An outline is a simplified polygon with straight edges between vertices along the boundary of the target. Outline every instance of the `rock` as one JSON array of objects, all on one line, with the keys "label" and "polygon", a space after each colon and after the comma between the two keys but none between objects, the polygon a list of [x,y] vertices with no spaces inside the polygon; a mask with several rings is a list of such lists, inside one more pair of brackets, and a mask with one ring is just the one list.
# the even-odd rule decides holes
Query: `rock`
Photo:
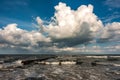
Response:
[{"label": "rock", "polygon": [[97,76],[91,75],[90,76],[90,80],[99,80]]},{"label": "rock", "polygon": [[92,67],[93,66],[96,66],[97,65],[96,62],[91,62]]},{"label": "rock", "polygon": [[84,62],[81,61],[76,61],[76,65],[80,65]]},{"label": "rock", "polygon": [[59,68],[57,69],[51,73],[55,74],[60,74],[65,72],[61,69]]},{"label": "rock", "polygon": [[25,78],[24,80],[45,80],[45,77],[27,77],[29,78]]}]

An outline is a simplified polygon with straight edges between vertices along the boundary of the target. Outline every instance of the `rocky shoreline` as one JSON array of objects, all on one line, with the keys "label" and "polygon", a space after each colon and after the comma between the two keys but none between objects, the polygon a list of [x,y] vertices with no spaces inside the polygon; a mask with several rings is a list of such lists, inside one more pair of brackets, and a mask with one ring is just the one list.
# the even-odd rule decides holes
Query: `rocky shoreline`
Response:
[{"label": "rocky shoreline", "polygon": [[[85,56],[5,56],[0,58],[0,80],[120,80],[120,58],[108,58],[110,59],[102,58],[89,58]],[[52,64],[47,65],[45,64],[38,64],[42,61],[46,62],[50,62],[61,61],[61,60],[65,62],[65,61],[69,61],[69,63],[60,65]],[[70,64],[70,60],[71,61],[77,62],[74,64]]]}]

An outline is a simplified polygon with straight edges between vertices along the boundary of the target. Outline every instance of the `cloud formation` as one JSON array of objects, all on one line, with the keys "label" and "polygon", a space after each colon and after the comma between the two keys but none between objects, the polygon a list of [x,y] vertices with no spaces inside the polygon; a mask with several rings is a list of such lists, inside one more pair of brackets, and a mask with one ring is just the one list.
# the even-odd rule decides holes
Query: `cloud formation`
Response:
[{"label": "cloud formation", "polygon": [[97,41],[102,42],[108,41],[106,42],[110,41],[114,42],[113,41],[115,42],[116,41],[120,41],[119,38],[120,40],[120,23],[118,22],[112,22],[114,23],[109,23],[103,28],[102,32],[99,37],[99,40]]},{"label": "cloud formation", "polygon": [[37,46],[38,44],[36,43],[41,42],[50,42],[50,39],[45,37],[46,36],[43,36],[40,32],[36,31],[29,31],[31,32],[24,30],[23,30],[19,28],[17,28],[17,24],[10,24],[8,25],[2,29],[0,31],[0,44],[4,44],[12,46],[27,46],[25,47],[30,46]]},{"label": "cloud formation", "polygon": [[71,8],[64,3],[59,3],[59,5],[55,6],[56,13],[55,11],[54,17],[52,17],[52,22],[48,25],[46,25],[46,26],[42,24],[42,20],[38,17],[37,18],[37,22],[39,23],[41,30],[42,33],[47,33],[48,35],[52,40],[54,42],[58,43],[58,46],[72,46],[83,43],[88,42],[92,40],[96,37],[96,35],[103,26],[102,22],[101,22],[93,12],[93,6],[91,5],[87,5],[89,6],[84,5],[80,6],[75,12],[75,10],[71,10]]},{"label": "cloud formation", "polygon": [[[0,29],[0,47],[3,48],[7,47],[19,49],[25,49],[30,50],[34,52],[36,50],[38,53],[40,50],[45,51],[52,51],[52,49],[58,51],[69,51],[77,49],[75,48],[70,48],[78,45],[91,43],[93,41],[100,43],[102,42],[111,41],[119,41],[120,37],[120,23],[118,22],[109,23],[104,26],[101,20],[99,20],[97,16],[93,13],[93,6],[91,5],[85,6],[87,5],[81,5],[77,10],[73,10],[68,6],[64,3],[62,3],[60,2],[56,7],[55,5],[55,10],[56,10],[53,17],[52,17],[50,22],[47,24],[45,24],[45,20],[44,22],[40,17],[35,18],[38,24],[39,29],[38,31],[32,30],[34,31],[29,31],[21,29],[17,27],[17,24],[9,24],[5,27],[2,29]],[[83,51],[85,50],[81,49],[79,50],[83,50]]]},{"label": "cloud formation", "polygon": [[120,4],[119,6],[120,0],[106,0],[105,3],[105,5],[109,5],[107,6],[115,8],[120,8]]}]

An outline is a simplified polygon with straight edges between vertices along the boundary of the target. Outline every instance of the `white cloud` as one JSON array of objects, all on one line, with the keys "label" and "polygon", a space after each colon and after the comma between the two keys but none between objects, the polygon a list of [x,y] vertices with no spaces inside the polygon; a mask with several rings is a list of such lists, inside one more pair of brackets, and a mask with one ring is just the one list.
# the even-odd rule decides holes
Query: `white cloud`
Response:
[{"label": "white cloud", "polygon": [[45,37],[46,36],[43,36],[40,32],[34,31],[29,31],[31,32],[24,30],[23,30],[19,28],[17,28],[17,24],[10,24],[8,25],[2,29],[0,31],[0,44],[6,44],[18,46],[34,46],[38,45],[37,42],[50,42],[50,39]]},{"label": "white cloud", "polygon": [[43,22],[41,18],[39,17],[37,17],[36,20],[40,26],[41,25],[42,25]]},{"label": "white cloud", "polygon": [[[55,17],[54,22],[51,23],[47,26],[43,28],[43,31],[49,33],[49,36],[55,39],[73,38],[78,37],[87,38],[85,37],[89,38],[88,37],[92,38],[96,36],[93,34],[100,30],[101,26],[102,28],[102,23],[93,12],[93,6],[91,5],[86,6],[84,5],[80,6],[76,11],[70,9],[70,7],[66,6],[67,5],[63,3],[59,3],[59,5],[55,6],[56,12],[54,16]],[[37,20],[39,24],[40,22],[41,24],[41,21]]]},{"label": "white cloud", "polygon": [[[81,52],[97,52],[106,51],[102,48],[97,46],[93,46],[92,48],[85,47],[81,48],[74,48],[74,46],[82,44],[93,43],[93,42],[95,43],[96,38],[98,38],[98,42],[103,41],[101,42],[110,41],[118,41],[119,43],[120,35],[120,23],[118,22],[109,23],[105,26],[103,25],[101,20],[99,20],[95,14],[93,12],[93,6],[91,5],[87,5],[89,6],[84,5],[80,6],[77,10],[71,10],[71,8],[64,3],[59,3],[59,5],[55,6],[55,9],[56,11],[54,15],[48,25],[44,24],[45,22],[39,17],[36,18],[39,28],[40,26],[40,31],[34,31],[36,30],[30,31],[24,30],[17,27],[17,24],[9,24],[5,27],[2,29],[0,29],[0,46],[1,48],[8,47],[15,48],[18,50],[19,48],[22,49],[30,50],[34,52],[47,51],[45,52],[56,51],[62,51]],[[118,47],[114,47],[117,48],[118,50]]]},{"label": "white cloud", "polygon": [[116,19],[120,18],[120,15],[119,14],[115,14],[115,16],[113,13],[112,15],[107,17],[103,18],[103,22],[106,23],[111,22]]},{"label": "white cloud", "polygon": [[102,42],[107,41],[120,41],[119,38],[120,40],[120,23],[118,22],[112,22],[114,23],[109,23],[104,27],[100,36],[99,35],[100,41],[104,41]]},{"label": "white cloud", "polygon": [[[101,22],[93,12],[93,6],[91,5],[87,5],[89,6],[84,5],[80,6],[77,10],[71,10],[71,8],[64,3],[61,3],[60,1],[59,5],[55,6],[55,8],[56,12],[55,12],[52,22],[48,25],[42,25],[42,21],[41,19],[37,17],[37,19],[36,19],[40,26],[42,34],[43,33],[48,33],[48,35],[54,42],[54,40],[59,42],[66,43],[65,45],[70,46],[68,45],[73,46],[77,44],[80,44],[85,42],[89,42],[90,41],[96,37],[96,35],[103,26],[102,22]],[[69,45],[72,44],[74,45]],[[69,42],[71,43],[68,43]]]},{"label": "white cloud", "polygon": [[120,3],[119,5],[120,1],[120,0],[106,0],[105,3],[105,5],[109,5],[107,6],[115,8],[120,8]]}]

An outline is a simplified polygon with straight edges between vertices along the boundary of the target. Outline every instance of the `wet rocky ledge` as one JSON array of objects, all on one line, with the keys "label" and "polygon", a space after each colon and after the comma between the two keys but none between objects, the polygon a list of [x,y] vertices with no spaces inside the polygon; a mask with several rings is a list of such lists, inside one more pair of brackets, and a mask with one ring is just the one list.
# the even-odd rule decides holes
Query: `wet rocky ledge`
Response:
[{"label": "wet rocky ledge", "polygon": [[[120,80],[120,59],[119,57],[115,58],[97,58],[82,56],[6,56],[0,58],[0,80]],[[48,63],[49,61],[49,64],[41,64],[41,62],[46,62]],[[51,64],[54,62],[58,62],[58,64]],[[66,64],[61,64],[61,62],[63,62]],[[72,64],[70,63],[71,61],[72,63]],[[74,61],[74,65],[73,63]]]}]

